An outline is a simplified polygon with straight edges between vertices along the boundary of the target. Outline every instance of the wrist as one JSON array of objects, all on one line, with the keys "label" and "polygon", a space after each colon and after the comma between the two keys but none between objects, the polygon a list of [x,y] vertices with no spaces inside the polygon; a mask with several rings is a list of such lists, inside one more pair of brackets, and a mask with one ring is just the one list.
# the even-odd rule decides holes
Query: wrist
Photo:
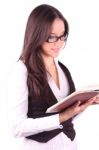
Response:
[{"label": "wrist", "polygon": [[59,114],[59,122],[61,123],[69,119],[69,117],[66,113],[65,115],[63,111],[62,113]]}]

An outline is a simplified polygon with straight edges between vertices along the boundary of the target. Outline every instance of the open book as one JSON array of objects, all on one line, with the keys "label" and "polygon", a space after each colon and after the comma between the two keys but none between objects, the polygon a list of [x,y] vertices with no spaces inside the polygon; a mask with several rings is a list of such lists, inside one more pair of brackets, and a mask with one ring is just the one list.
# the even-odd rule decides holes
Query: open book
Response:
[{"label": "open book", "polygon": [[46,112],[49,113],[56,112],[60,112],[66,108],[70,107],[72,105],[78,101],[82,102],[81,103],[81,104],[92,98],[98,94],[99,94],[99,89],[95,89],[97,90],[88,90],[76,91],[71,94],[65,98],[61,100],[52,106],[48,108]]}]

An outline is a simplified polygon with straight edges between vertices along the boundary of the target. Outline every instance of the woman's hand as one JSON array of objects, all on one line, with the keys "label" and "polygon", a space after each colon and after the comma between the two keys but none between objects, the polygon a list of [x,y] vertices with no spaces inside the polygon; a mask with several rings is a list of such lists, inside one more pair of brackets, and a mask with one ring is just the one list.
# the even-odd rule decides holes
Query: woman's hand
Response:
[{"label": "woman's hand", "polygon": [[96,101],[95,99],[94,104],[99,104],[99,93],[96,97]]},{"label": "woman's hand", "polygon": [[97,96],[95,96],[95,97],[90,99],[86,102],[83,104],[82,105],[80,101],[79,101],[75,104],[69,108],[65,110],[65,111],[60,113],[59,116],[60,123],[61,123],[73,117],[81,112],[82,112],[89,106],[98,100],[98,104],[99,102],[99,96],[97,100]]}]

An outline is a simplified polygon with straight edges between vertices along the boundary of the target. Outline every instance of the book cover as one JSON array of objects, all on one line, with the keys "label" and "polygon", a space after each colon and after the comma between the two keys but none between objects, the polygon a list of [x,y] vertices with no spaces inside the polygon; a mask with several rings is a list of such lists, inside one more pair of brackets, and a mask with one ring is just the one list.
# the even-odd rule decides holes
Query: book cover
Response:
[{"label": "book cover", "polygon": [[60,112],[65,109],[69,107],[78,101],[82,102],[81,103],[81,104],[92,98],[98,94],[99,94],[99,89],[95,90],[90,90],[76,91],[71,94],[58,102],[52,106],[48,108],[46,112],[49,113],[56,112]]}]

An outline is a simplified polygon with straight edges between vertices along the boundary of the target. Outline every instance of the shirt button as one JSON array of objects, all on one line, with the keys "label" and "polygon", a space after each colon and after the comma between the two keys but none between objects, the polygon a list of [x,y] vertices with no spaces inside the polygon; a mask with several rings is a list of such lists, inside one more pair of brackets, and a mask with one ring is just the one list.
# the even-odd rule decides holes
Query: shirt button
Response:
[{"label": "shirt button", "polygon": [[63,129],[63,125],[58,126],[61,128],[59,129]]}]

